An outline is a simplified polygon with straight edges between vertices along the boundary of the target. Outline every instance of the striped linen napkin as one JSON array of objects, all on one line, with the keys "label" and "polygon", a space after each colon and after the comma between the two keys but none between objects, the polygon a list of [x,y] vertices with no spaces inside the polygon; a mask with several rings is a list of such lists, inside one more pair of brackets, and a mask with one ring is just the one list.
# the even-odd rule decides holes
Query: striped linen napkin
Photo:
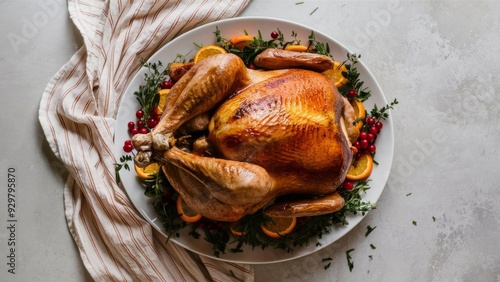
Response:
[{"label": "striped linen napkin", "polygon": [[55,154],[65,165],[70,173],[64,189],[65,212],[70,232],[77,246],[86,269],[96,281],[229,281],[233,279],[240,281],[253,281],[254,275],[252,266],[219,261],[196,255],[174,244],[168,242],[143,219],[137,213],[124,192],[115,182],[114,165],[117,161],[113,154],[113,140],[118,106],[124,91],[139,67],[142,59],[150,56],[163,45],[180,34],[202,24],[237,16],[250,0],[139,0],[135,1],[69,0],[68,7],[71,18],[83,37],[84,45],[59,71],[48,84],[42,97],[39,112],[39,119],[49,144]]}]

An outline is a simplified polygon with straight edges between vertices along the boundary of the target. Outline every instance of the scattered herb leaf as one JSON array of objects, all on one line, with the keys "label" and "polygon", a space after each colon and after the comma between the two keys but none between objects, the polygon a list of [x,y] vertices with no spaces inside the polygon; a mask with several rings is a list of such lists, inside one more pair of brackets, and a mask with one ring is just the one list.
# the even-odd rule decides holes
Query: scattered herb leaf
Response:
[{"label": "scattered herb leaf", "polygon": [[318,7],[317,7],[309,14],[311,15],[317,11],[318,9]]},{"label": "scattered herb leaf", "polygon": [[416,226],[417,226],[417,222],[416,221],[412,221],[412,224]]},{"label": "scattered herb leaf", "polygon": [[326,271],[331,265],[331,263],[329,263],[325,265],[324,268]]},{"label": "scattered herb leaf", "polygon": [[352,252],[356,249],[352,248],[347,251],[346,252],[347,263],[349,268],[349,270],[351,273],[354,266],[354,263],[350,254]]},{"label": "scattered herb leaf", "polygon": [[436,219],[433,215],[432,218],[433,222],[437,221],[436,220]]},{"label": "scattered herb leaf", "polygon": [[375,250],[376,248],[377,247],[372,244],[370,244],[371,249]]},{"label": "scattered herb leaf", "polygon": [[367,227],[367,232],[366,230],[365,237],[367,237],[375,228],[376,230],[376,226],[372,228],[369,224]]},{"label": "scattered herb leaf", "polygon": [[411,191],[410,193],[407,193],[406,196],[408,196],[412,195]]}]

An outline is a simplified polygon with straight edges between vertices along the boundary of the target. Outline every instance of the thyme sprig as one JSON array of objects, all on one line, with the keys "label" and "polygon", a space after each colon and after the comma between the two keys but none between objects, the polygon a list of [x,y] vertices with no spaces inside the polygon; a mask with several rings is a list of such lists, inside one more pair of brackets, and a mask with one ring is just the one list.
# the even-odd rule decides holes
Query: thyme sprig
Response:
[{"label": "thyme sprig", "polygon": [[386,105],[379,109],[376,104],[375,104],[370,113],[370,117],[371,116],[376,119],[376,121],[388,119],[389,115],[388,111],[394,109],[394,106],[398,104],[399,103],[397,99],[395,98],[392,102]]}]

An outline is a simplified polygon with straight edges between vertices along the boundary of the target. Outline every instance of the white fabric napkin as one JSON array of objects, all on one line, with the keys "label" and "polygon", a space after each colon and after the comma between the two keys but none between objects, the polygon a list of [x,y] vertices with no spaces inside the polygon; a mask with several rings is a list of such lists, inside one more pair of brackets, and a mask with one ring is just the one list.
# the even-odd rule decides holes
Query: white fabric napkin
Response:
[{"label": "white fabric napkin", "polygon": [[116,185],[114,167],[117,162],[112,151],[117,110],[124,90],[140,66],[141,59],[147,58],[162,46],[178,35],[199,25],[221,19],[237,16],[250,0],[178,0],[174,1],[142,0],[132,1],[68,0],[69,15],[83,37],[84,45],[52,79],[43,94],[39,111],[39,119],[47,139],[56,156],[64,163],[70,173],[64,190],[65,210],[69,229],[79,249],[84,265],[92,277],[97,281],[253,281],[254,274],[251,266],[219,261],[195,255],[172,243],[167,243],[164,237],[156,232],[135,210],[124,192]]}]

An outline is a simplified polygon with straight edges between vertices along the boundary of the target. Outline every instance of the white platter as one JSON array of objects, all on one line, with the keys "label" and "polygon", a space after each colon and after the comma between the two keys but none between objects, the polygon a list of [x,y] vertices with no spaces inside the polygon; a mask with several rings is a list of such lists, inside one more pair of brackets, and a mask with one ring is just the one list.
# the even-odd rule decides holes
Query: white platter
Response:
[{"label": "white platter", "polygon": [[[292,30],[298,34],[298,39],[307,44],[309,36],[313,30],[318,42],[329,43],[331,53],[336,60],[344,61],[349,51],[341,44],[322,32],[303,25],[280,19],[257,17],[246,17],[219,21],[196,28],[178,37],[164,46],[148,60],[152,62],[162,61],[164,65],[174,60],[177,54],[189,54],[187,58],[194,56],[197,48],[193,43],[207,45],[216,43],[214,32],[218,28],[224,38],[240,35],[245,31],[251,35],[257,36],[259,29],[265,39],[270,39],[270,33],[278,29],[282,31],[286,40],[291,40]],[[356,226],[363,219],[361,215],[349,216],[349,225],[335,227],[320,240],[321,246],[316,248],[316,241],[312,241],[309,246],[297,247],[293,253],[269,248],[264,250],[257,248],[253,250],[249,247],[245,247],[243,252],[221,254],[219,258],[213,256],[212,245],[201,238],[195,239],[182,230],[180,238],[170,239],[175,243],[196,253],[222,260],[228,261],[254,264],[279,262],[298,258],[319,250],[336,241]],[[384,127],[377,139],[377,152],[376,159],[379,164],[374,167],[369,184],[371,188],[363,198],[364,201],[377,202],[384,188],[390,172],[393,158],[394,138],[392,118],[390,116],[384,123]],[[135,119],[135,112],[140,108],[133,94],[142,83],[146,69],[143,68],[138,72],[129,85],[121,102],[117,117],[117,121],[115,137],[115,155],[118,160],[124,153],[122,147],[125,141],[131,138],[127,129],[127,123]],[[152,200],[144,196],[144,189],[139,182],[133,169],[129,171],[122,169],[120,175],[123,186],[132,202],[144,218],[150,222],[153,227],[165,234],[162,224],[152,204]],[[386,98],[376,80],[364,64],[360,61],[357,66],[361,78],[372,93],[371,98],[363,103],[369,112],[375,104],[380,107],[387,104]]]}]

